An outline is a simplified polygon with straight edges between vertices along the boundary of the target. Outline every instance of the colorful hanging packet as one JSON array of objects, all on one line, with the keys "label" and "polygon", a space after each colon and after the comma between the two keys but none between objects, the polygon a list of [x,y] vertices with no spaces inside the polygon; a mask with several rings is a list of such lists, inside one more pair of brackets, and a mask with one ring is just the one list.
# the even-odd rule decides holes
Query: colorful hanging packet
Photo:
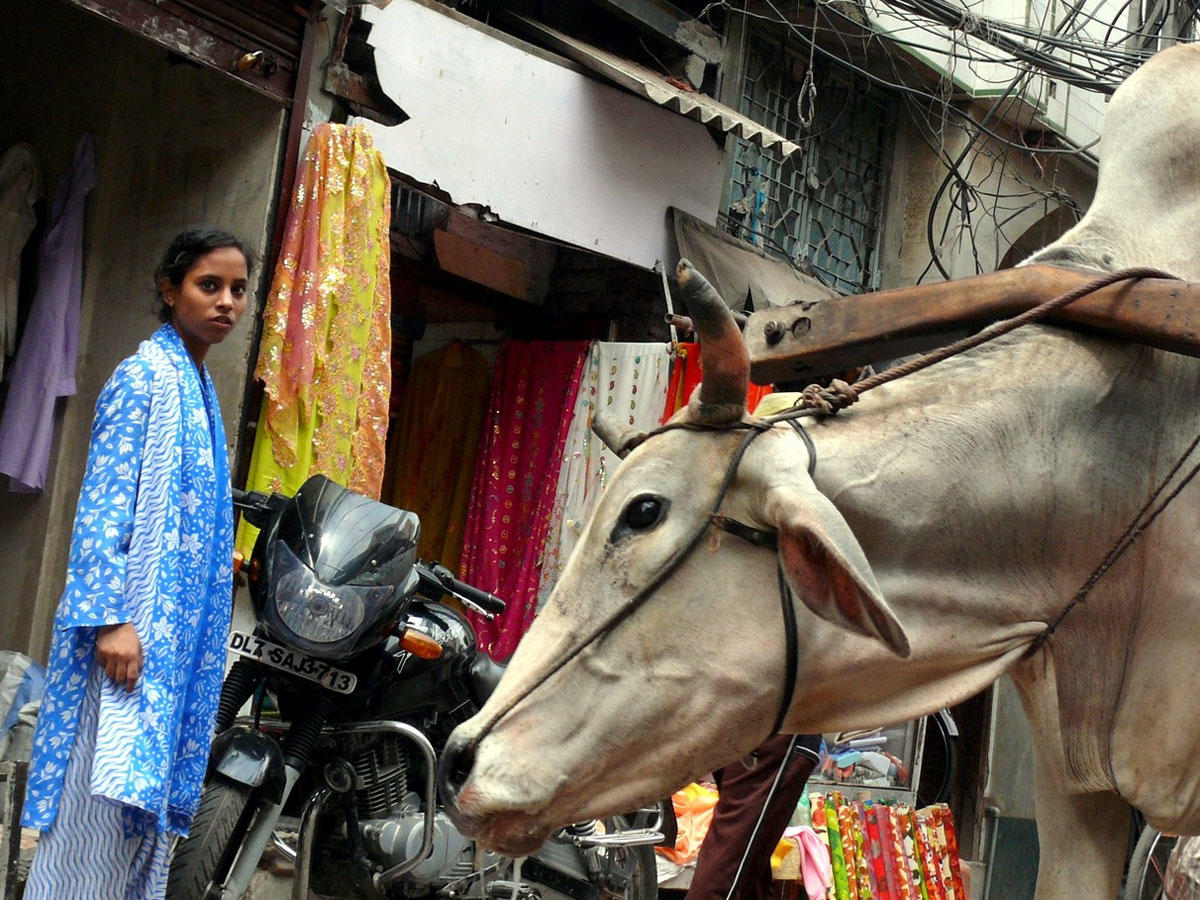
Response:
[{"label": "colorful hanging packet", "polygon": [[[814,792],[808,796],[811,813],[811,821],[814,832],[824,847],[825,853],[830,862],[832,873],[832,855],[830,851],[830,846],[824,796],[820,793]],[[825,900],[836,900],[835,889],[831,874],[831,880],[825,895]],[[820,898],[810,898],[810,900],[820,900]]]},{"label": "colorful hanging packet", "polygon": [[834,791],[839,832],[847,875],[848,893],[850,900],[867,900],[859,897],[858,844],[858,835],[853,823],[851,806],[845,802],[841,793]]},{"label": "colorful hanging packet", "polygon": [[931,808],[926,808],[921,811],[923,829],[932,850],[934,862],[937,868],[938,879],[947,900],[967,900],[956,894],[952,882],[950,868],[947,857],[946,844],[944,830]]},{"label": "colorful hanging packet", "polygon": [[923,809],[913,813],[915,843],[923,877],[930,900],[948,900],[941,880],[936,850],[933,844],[928,813]]},{"label": "colorful hanging packet", "polygon": [[875,897],[875,886],[869,856],[869,842],[862,802],[857,800],[848,804],[850,811],[851,823],[854,831],[856,863],[855,868],[860,900],[864,900]]},{"label": "colorful hanging packet", "polygon": [[917,846],[915,820],[911,809],[906,806],[901,806],[898,812],[900,827],[904,842],[905,859],[909,867],[910,875],[914,885],[914,900],[919,896],[923,900],[930,900],[930,893],[924,875]]},{"label": "colorful hanging packet", "polygon": [[888,874],[888,881],[895,900],[913,900],[917,896],[904,847],[903,831],[898,822],[895,808],[890,806],[875,806],[880,820],[881,836],[885,850],[885,864]]},{"label": "colorful hanging packet", "polygon": [[952,812],[947,804],[943,803],[929,807],[936,822],[939,836],[944,845],[944,855],[945,867],[948,871],[944,875],[953,887],[956,897],[960,900],[968,900],[962,877],[956,833]]},{"label": "colorful hanging packet", "polygon": [[878,814],[880,809],[879,804],[866,804],[863,810],[863,817],[866,825],[867,839],[867,857],[872,877],[874,900],[895,900],[895,895],[889,883],[883,839],[883,835]]},{"label": "colorful hanging packet", "polygon": [[827,795],[824,802],[827,827],[827,835],[830,847],[831,863],[833,874],[835,900],[850,900],[850,891],[846,860],[843,850],[837,809],[833,795]]}]

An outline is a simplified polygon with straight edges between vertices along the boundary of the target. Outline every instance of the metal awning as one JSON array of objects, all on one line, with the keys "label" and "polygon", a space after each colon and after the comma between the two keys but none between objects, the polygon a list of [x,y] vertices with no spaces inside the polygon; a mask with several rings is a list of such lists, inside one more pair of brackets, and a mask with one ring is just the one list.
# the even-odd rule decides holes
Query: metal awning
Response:
[{"label": "metal awning", "polygon": [[518,16],[523,26],[549,47],[615,84],[643,97],[660,106],[702,123],[723,133],[732,133],[765,149],[775,149],[785,158],[800,149],[798,145],[706,95],[677,87],[660,75],[634,61],[613,54],[523,16]]},{"label": "metal awning", "polygon": [[724,233],[680,209],[672,208],[670,212],[680,255],[689,259],[698,271],[704,275],[731,308],[756,312],[803,302],[828,299],[839,296],[836,290],[801,272],[787,262],[769,257],[759,248]]}]

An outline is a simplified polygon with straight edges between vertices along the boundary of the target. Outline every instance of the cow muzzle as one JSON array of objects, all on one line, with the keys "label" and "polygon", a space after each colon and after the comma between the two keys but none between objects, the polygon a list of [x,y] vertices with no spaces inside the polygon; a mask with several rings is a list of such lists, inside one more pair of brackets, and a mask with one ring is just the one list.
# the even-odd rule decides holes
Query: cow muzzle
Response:
[{"label": "cow muzzle", "polygon": [[452,735],[438,763],[437,784],[443,806],[452,823],[464,836],[475,839],[489,849],[513,857],[527,856],[543,844],[553,830],[537,817],[520,810],[487,802],[488,793],[472,782],[476,757],[474,740],[457,738]]},{"label": "cow muzzle", "polygon": [[[457,738],[452,734],[438,762],[436,777],[439,796],[450,819],[461,832],[469,837],[473,837],[478,833],[479,819],[463,809],[464,789],[471,776],[476,757],[474,740]],[[469,805],[471,798],[469,791],[465,799]]]}]

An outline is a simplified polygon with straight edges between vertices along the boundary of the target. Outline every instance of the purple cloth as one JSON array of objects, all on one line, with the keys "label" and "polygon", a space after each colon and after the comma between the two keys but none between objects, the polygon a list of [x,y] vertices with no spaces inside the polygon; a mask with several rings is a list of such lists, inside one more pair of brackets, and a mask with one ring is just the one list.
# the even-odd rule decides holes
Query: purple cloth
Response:
[{"label": "purple cloth", "polygon": [[39,279],[23,337],[10,372],[10,386],[0,420],[0,472],[10,477],[10,490],[19,492],[42,491],[54,437],[54,412],[57,398],[75,393],[74,376],[78,342],[83,256],[84,202],[95,183],[93,138],[87,133],[78,142],[72,167],[58,184],[50,216],[50,222],[39,251]]}]

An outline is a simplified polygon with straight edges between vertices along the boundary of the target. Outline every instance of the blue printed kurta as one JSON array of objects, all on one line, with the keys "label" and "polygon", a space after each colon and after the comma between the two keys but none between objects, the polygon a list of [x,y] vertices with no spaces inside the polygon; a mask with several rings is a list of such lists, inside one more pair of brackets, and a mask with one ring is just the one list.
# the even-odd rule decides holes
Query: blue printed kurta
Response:
[{"label": "blue printed kurta", "polygon": [[216,395],[207,371],[197,369],[173,327],[165,324],[113,373],[97,401],[87,467],[78,503],[65,588],[56,617],[45,694],[38,721],[23,818],[25,826],[48,829],[58,810],[66,764],[76,732],[89,668],[94,664],[95,628],[107,624],[132,622],[144,647],[144,670],[133,693],[105,677],[102,684],[96,746],[91,772],[91,792],[123,804],[127,834],[149,830],[185,834],[199,803],[223,672],[232,590],[232,510],[226,445]]}]

